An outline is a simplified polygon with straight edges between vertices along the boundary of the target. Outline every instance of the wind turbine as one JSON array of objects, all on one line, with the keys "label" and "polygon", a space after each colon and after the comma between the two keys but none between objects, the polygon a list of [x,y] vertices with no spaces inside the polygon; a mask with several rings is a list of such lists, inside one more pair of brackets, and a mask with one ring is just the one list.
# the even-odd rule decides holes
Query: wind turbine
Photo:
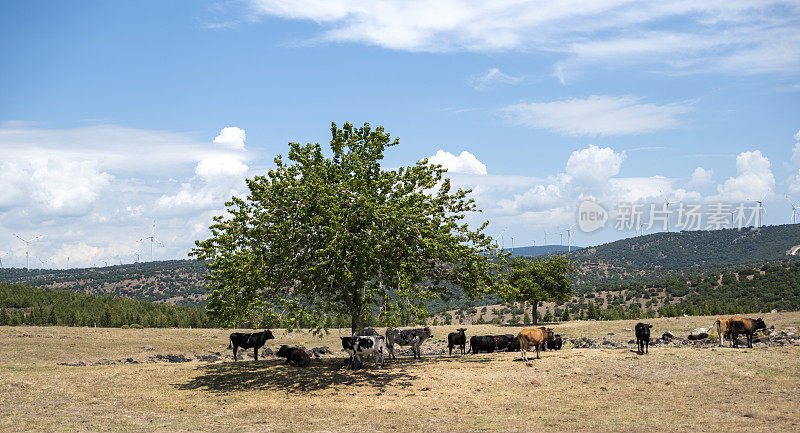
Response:
[{"label": "wind turbine", "polygon": [[504,249],[504,234],[507,229],[507,227],[504,227],[502,231],[500,233],[495,239],[496,245],[498,245],[498,241],[496,240],[500,239],[500,243],[501,249],[505,250]]},{"label": "wind turbine", "polygon": [[3,258],[7,256],[8,253],[6,252],[0,252],[0,268],[3,268],[2,261]]},{"label": "wind turbine", "polygon": [[29,249],[30,243],[43,237],[43,235],[37,235],[33,238],[29,240],[26,240],[21,237],[17,234],[14,234],[16,237],[26,244],[26,271],[29,271]]},{"label": "wind turbine", "polygon": [[666,193],[664,196],[664,201],[666,205],[666,211],[667,213],[666,218],[666,222],[667,232],[670,232],[669,223],[669,206],[672,204],[676,204],[680,202],[678,201],[674,202],[670,202],[667,198]]},{"label": "wind turbine", "polygon": [[49,259],[43,259],[39,258],[39,262],[40,261],[42,265],[42,269],[46,269],[46,264],[48,263]]},{"label": "wind turbine", "polygon": [[561,229],[567,232],[568,240],[568,252],[571,252],[571,244],[572,234],[571,236],[572,230],[575,226],[575,224],[574,224],[568,228],[563,228]]},{"label": "wind turbine", "polygon": [[766,210],[763,205],[763,201],[768,193],[770,191],[768,191],[762,196],[763,197],[759,200],[754,201],[757,203],[758,207],[757,212],[758,210],[757,218],[758,222],[757,227],[761,227],[763,223],[762,211],[765,215],[767,213]]},{"label": "wind turbine", "polygon": [[792,214],[791,216],[792,224],[796,224],[796,216],[798,211],[797,208],[792,202],[789,196],[787,195],[785,195],[786,198],[789,202],[792,208]]},{"label": "wind turbine", "polygon": [[151,263],[153,260],[153,244],[154,242],[158,243],[158,245],[163,247],[165,245],[159,241],[154,235],[154,231],[156,226],[156,222],[154,218],[152,229],[150,236],[144,237],[139,240],[139,242],[143,242],[145,239],[149,239],[150,241]]},{"label": "wind turbine", "polygon": [[646,224],[644,222],[640,221],[639,226],[639,232],[640,236],[643,236],[644,228],[644,227]]}]

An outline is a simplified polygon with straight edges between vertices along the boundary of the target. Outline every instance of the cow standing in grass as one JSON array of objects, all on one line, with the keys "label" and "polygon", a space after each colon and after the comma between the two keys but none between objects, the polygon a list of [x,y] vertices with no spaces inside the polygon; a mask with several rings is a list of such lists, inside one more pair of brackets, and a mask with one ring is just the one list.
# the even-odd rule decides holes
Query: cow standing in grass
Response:
[{"label": "cow standing in grass", "polygon": [[460,347],[461,354],[465,355],[466,337],[465,332],[467,328],[458,328],[457,332],[453,332],[448,334],[448,343],[449,355],[452,356],[453,347],[458,346]]},{"label": "cow standing in grass", "polygon": [[495,351],[515,351],[519,350],[519,345],[517,339],[514,335],[510,334],[504,334],[502,335],[496,335],[490,336],[494,339],[495,345]]},{"label": "cow standing in grass", "polygon": [[635,327],[635,333],[637,341],[637,353],[641,354],[648,353],[650,337],[650,329],[653,325],[639,322]]},{"label": "cow standing in grass", "polygon": [[354,369],[361,365],[361,357],[364,356],[374,355],[376,367],[379,361],[382,368],[384,364],[384,354],[383,350],[385,346],[385,340],[383,336],[364,336],[340,337],[342,344],[343,350],[350,355],[348,366]]},{"label": "cow standing in grass", "polygon": [[732,347],[738,348],[738,335],[743,334],[746,336],[748,348],[752,348],[752,342],[754,333],[759,329],[766,329],[766,326],[762,318],[753,319],[735,316],[730,319],[731,325],[732,343]]},{"label": "cow standing in grass", "polygon": [[477,354],[482,352],[491,353],[495,351],[496,345],[495,339],[491,334],[486,336],[472,336],[470,339],[470,352],[473,354]]},{"label": "cow standing in grass", "polygon": [[414,358],[421,358],[421,351],[420,346],[425,340],[433,336],[429,326],[424,328],[418,328],[407,330],[401,330],[396,328],[388,329],[386,332],[386,341],[388,350],[391,357],[393,360],[395,358],[394,351],[395,344],[402,346],[411,346],[411,348]]},{"label": "cow standing in grass", "polygon": [[536,359],[540,359],[539,353],[542,347],[548,340],[552,340],[554,337],[553,328],[547,328],[545,329],[523,329],[518,333],[517,338],[522,356],[522,361],[527,361],[526,350],[533,345],[536,349]]},{"label": "cow standing in grass", "polygon": [[731,320],[732,319],[718,318],[711,327],[709,331],[715,328],[718,335],[719,341],[719,346],[724,347],[725,338],[731,339],[733,334],[733,328]]},{"label": "cow standing in grass", "polygon": [[246,349],[249,348],[254,348],[254,359],[258,362],[258,350],[263,347],[266,341],[270,339],[274,339],[274,336],[270,330],[263,330],[265,331],[254,333],[240,333],[236,332],[230,334],[230,342],[228,349],[233,349],[234,361],[237,361],[237,352],[239,347]]}]

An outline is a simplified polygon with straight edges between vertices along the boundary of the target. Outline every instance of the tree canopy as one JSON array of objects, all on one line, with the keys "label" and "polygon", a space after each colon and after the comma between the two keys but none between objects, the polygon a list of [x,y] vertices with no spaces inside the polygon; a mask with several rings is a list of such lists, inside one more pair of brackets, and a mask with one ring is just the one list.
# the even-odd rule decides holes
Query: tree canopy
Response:
[{"label": "tree canopy", "polygon": [[516,257],[509,262],[507,270],[501,276],[501,297],[507,302],[529,302],[533,304],[532,311],[533,324],[537,324],[538,318],[537,308],[540,302],[551,302],[567,300],[572,295],[571,282],[568,275],[575,270],[570,262],[563,256],[558,255],[536,260],[526,258]]},{"label": "tree canopy", "polygon": [[365,320],[376,315],[387,325],[419,320],[426,316],[424,301],[436,296],[447,297],[456,285],[471,297],[491,291],[496,273],[496,250],[490,238],[483,233],[488,221],[473,230],[465,221],[466,213],[479,211],[465,189],[452,190],[450,181],[442,175],[446,170],[423,159],[412,166],[387,171],[381,165],[386,149],[399,143],[380,127],[373,129],[367,124],[357,129],[347,122],[341,129],[332,123],[329,158],[319,144],[289,143],[288,161],[276,156],[275,167],[265,175],[246,180],[250,192],[246,198],[235,197],[226,204],[228,215],[214,217],[210,239],[198,241],[191,254],[207,262],[207,277],[212,291],[207,309],[210,315],[225,325],[256,324],[266,318],[277,319],[289,329],[303,323],[322,328],[326,315],[348,315],[354,331],[364,326]]}]

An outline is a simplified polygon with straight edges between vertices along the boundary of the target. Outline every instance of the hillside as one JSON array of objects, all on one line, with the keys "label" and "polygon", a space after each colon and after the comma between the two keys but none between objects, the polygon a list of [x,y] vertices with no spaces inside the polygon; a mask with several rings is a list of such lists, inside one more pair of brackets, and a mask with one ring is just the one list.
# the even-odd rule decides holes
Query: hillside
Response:
[{"label": "hillside", "polygon": [[578,261],[601,261],[617,265],[647,268],[664,268],[671,269],[758,263],[785,259],[790,248],[800,244],[800,223],[775,226],[767,226],[757,229],[726,229],[710,231],[688,231],[673,233],[660,232],[621,240],[573,252],[569,256]]},{"label": "hillside", "polygon": [[135,326],[154,327],[211,327],[214,323],[207,317],[204,310],[197,307],[162,305],[144,301],[110,296],[91,295],[63,290],[55,290],[0,283],[0,326],[39,325],[92,326],[111,327]]},{"label": "hillside", "polygon": [[57,289],[63,289],[91,294],[124,297],[169,304],[185,304],[192,305],[203,304],[208,295],[205,281],[202,276],[205,271],[205,265],[201,262],[190,260],[174,260],[150,262],[94,268],[81,268],[62,270],[52,270],[32,269],[29,273],[23,269],[0,269],[0,283],[24,284],[34,287]]},{"label": "hillside", "polygon": [[[568,252],[568,246],[560,245],[544,245],[542,246],[530,246],[518,247],[507,250],[513,256],[519,256],[536,257],[556,253]],[[572,246],[572,250],[573,252],[582,248],[583,247]]]},{"label": "hillside", "polygon": [[[773,299],[758,296],[755,304],[745,306],[749,310],[765,308],[783,310],[798,308],[800,280],[794,276],[800,269],[791,265],[800,262],[800,257],[787,255],[787,251],[800,243],[800,225],[767,226],[757,230],[728,230],[650,234],[574,251],[570,255],[579,269],[572,275],[576,298],[571,313],[586,312],[589,299],[604,311],[617,308],[614,315],[619,316],[634,304],[639,304],[643,313],[650,309],[657,312],[665,305],[691,299],[695,308],[715,298],[711,292],[700,290],[707,287],[702,282],[722,279],[726,273],[754,275],[764,266],[783,266],[791,276],[785,282],[788,291]],[[175,260],[96,268],[60,270],[42,270],[0,269],[0,282],[22,283],[35,287],[68,290],[92,294],[117,296],[170,304],[203,305],[208,296],[206,284],[202,276],[205,271],[204,263],[188,260]],[[478,299],[468,299],[457,290],[448,300],[433,300],[428,303],[429,312],[442,316],[448,310],[453,318],[458,311],[468,323],[477,318],[478,314],[470,316],[467,311],[478,312],[477,307],[498,305],[502,302],[495,296]],[[532,257],[548,254],[565,254],[561,245],[516,247],[513,254]],[[737,305],[731,297],[723,296],[718,300],[721,306],[712,311],[733,309]],[[723,293],[747,294],[729,285],[716,285],[713,290]],[[499,316],[509,319],[512,309],[501,307],[505,314],[495,316],[487,313],[486,320]],[[770,281],[765,297],[777,293],[772,287],[777,283]],[[552,304],[551,308],[563,312],[564,306]],[[700,293],[699,299],[690,296]]]}]

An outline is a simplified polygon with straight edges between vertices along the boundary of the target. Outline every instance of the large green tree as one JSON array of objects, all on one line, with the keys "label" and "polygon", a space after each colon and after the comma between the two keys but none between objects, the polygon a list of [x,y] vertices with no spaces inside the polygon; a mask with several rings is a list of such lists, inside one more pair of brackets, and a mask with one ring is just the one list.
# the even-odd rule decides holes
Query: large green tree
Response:
[{"label": "large green tree", "polygon": [[567,300],[572,294],[571,281],[568,276],[574,271],[572,264],[563,256],[557,255],[536,260],[527,258],[517,257],[508,262],[507,266],[500,279],[500,295],[507,302],[528,302],[532,304],[532,321],[535,326],[538,322],[538,307],[541,302],[551,302]]},{"label": "large green tree", "polygon": [[367,124],[357,129],[347,122],[342,128],[332,125],[329,157],[318,144],[289,143],[288,162],[278,155],[274,167],[265,175],[246,180],[250,192],[246,198],[235,197],[226,204],[228,215],[214,217],[210,239],[198,241],[191,254],[207,262],[207,277],[213,290],[206,310],[223,325],[254,324],[265,318],[279,319],[290,328],[305,324],[323,328],[325,315],[350,316],[353,331],[363,328],[365,321],[377,314],[384,323],[391,324],[419,320],[426,316],[425,300],[438,296],[447,297],[456,285],[472,296],[487,293],[494,288],[497,250],[483,231],[488,222],[473,230],[465,221],[466,214],[478,210],[467,189],[452,191],[450,181],[443,177],[444,169],[423,160],[412,166],[387,171],[381,165],[386,149],[399,143],[380,127],[373,129]]}]

